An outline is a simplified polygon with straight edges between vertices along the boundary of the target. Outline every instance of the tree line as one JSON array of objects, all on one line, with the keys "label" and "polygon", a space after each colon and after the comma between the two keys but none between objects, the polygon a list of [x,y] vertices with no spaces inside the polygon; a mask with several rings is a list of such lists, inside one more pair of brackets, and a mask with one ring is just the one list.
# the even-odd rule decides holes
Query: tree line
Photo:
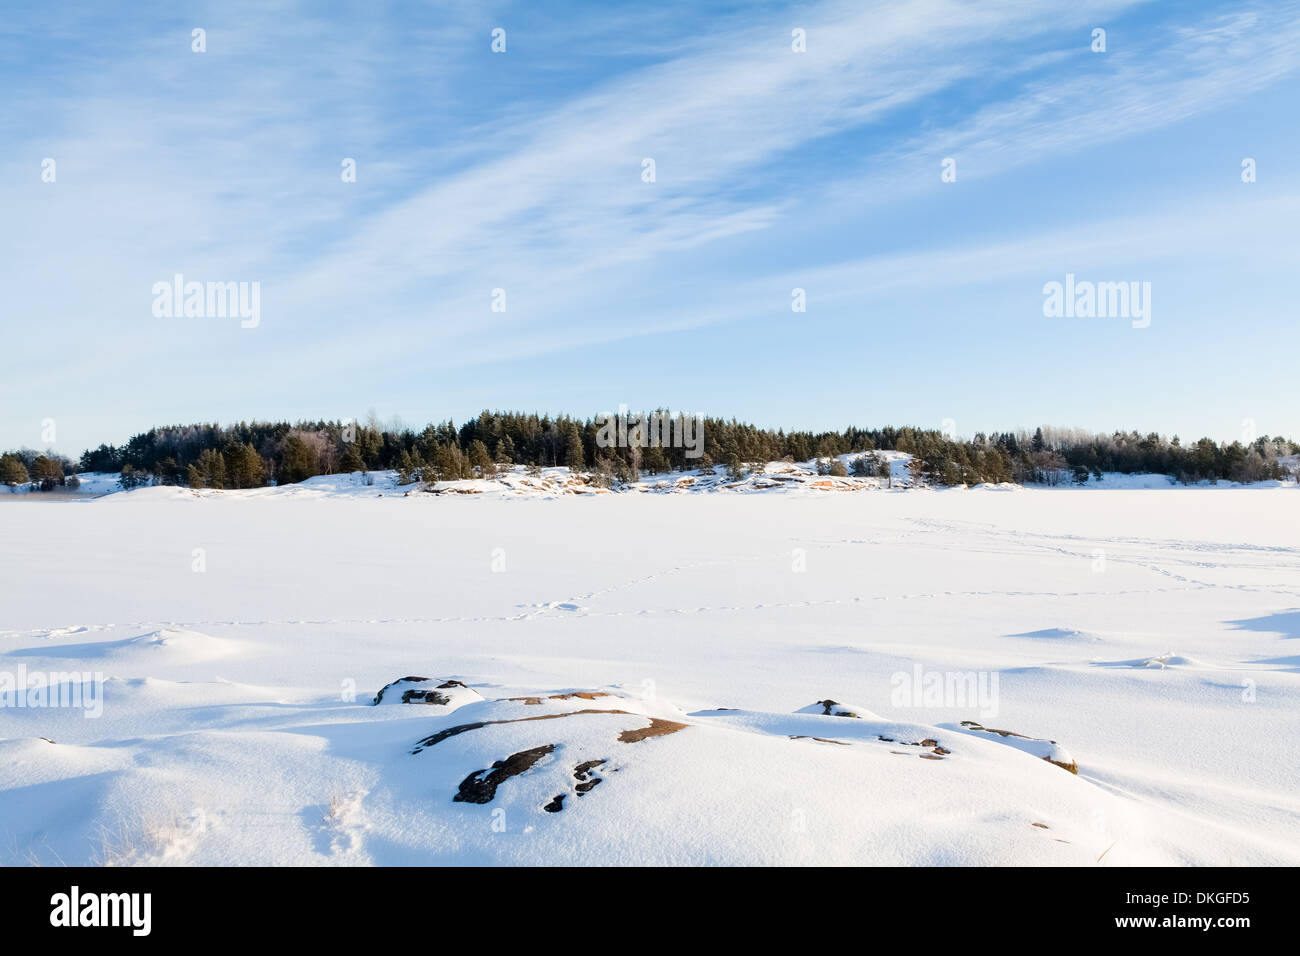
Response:
[{"label": "tree line", "polygon": [[80,483],[75,474],[76,468],[72,461],[53,452],[39,453],[28,448],[0,454],[0,483],[12,488],[30,483],[32,490],[51,491],[59,487],[76,489]]},{"label": "tree line", "polygon": [[[238,489],[299,482],[317,475],[392,469],[402,481],[441,481],[493,476],[500,468],[524,465],[537,469],[559,465],[592,474],[605,485],[636,480],[641,475],[724,466],[735,477],[766,461],[818,461],[824,474],[849,473],[836,456],[889,449],[912,454],[912,479],[940,485],[1010,482],[1055,484],[1088,482],[1106,472],[1167,474],[1179,481],[1254,481],[1287,477],[1276,458],[1300,451],[1290,440],[1265,436],[1250,442],[1220,443],[1206,437],[1186,446],[1176,437],[1117,431],[1109,435],[1054,428],[977,435],[962,440],[937,430],[911,427],[856,428],[818,432],[762,428],[733,419],[701,418],[702,454],[692,458],[682,447],[602,447],[602,420],[487,410],[459,426],[448,420],[416,431],[399,423],[320,421],[182,425],[153,428],[119,446],[103,445],[85,452],[78,462],[25,449],[0,455],[0,482],[12,486],[27,483],[47,491],[76,480],[74,472],[116,472],[124,489],[146,484]],[[852,464],[856,475],[888,474],[882,459],[865,459]]]}]

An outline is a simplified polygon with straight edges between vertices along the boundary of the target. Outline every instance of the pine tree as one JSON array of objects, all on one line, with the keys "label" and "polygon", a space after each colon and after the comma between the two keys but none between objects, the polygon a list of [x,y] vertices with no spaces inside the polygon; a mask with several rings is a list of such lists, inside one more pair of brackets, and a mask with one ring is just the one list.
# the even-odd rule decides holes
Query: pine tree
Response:
[{"label": "pine tree", "polygon": [[267,470],[266,463],[250,443],[245,443],[242,447],[242,462],[244,479],[246,483],[243,487],[261,487],[266,484],[267,476]]},{"label": "pine tree", "polygon": [[65,477],[61,462],[56,458],[39,455],[33,461],[30,471],[32,480],[39,482],[42,491],[49,491],[58,485],[63,485]]},{"label": "pine tree", "polygon": [[651,474],[660,474],[668,472],[670,468],[668,457],[662,448],[657,446],[652,446],[644,450],[643,470]]},{"label": "pine tree", "polygon": [[30,480],[28,471],[24,463],[17,455],[10,453],[0,456],[0,483],[8,485],[12,488]]},{"label": "pine tree", "polygon": [[460,450],[458,445],[451,443],[437,444],[434,456],[434,474],[436,480],[447,481],[459,480],[468,476],[469,466]]},{"label": "pine tree", "polygon": [[509,435],[505,435],[497,444],[496,449],[496,460],[501,463],[510,464],[514,464],[516,454],[514,442]]},{"label": "pine tree", "polygon": [[205,449],[199,457],[196,467],[202,478],[203,484],[207,487],[215,489],[223,489],[226,484],[226,474],[224,457],[214,449]]},{"label": "pine tree", "polygon": [[355,445],[363,461],[363,468],[354,470],[361,470],[378,466],[380,459],[380,455],[383,445],[383,436],[381,431],[375,423],[368,426],[358,427]]},{"label": "pine tree", "polygon": [[245,464],[242,452],[242,447],[236,444],[227,444],[221,453],[225,468],[226,486],[233,489],[237,489],[249,487],[245,471]]},{"label": "pine tree", "polygon": [[286,436],[281,449],[277,472],[277,482],[282,483],[293,483],[302,481],[317,474],[317,459],[301,436],[292,433]]},{"label": "pine tree", "polygon": [[585,469],[585,464],[581,434],[576,425],[571,423],[568,427],[565,442],[565,463],[571,471],[577,472]]},{"label": "pine tree", "polygon": [[484,477],[496,474],[495,466],[484,442],[475,438],[471,443],[469,449],[469,465],[479,475]]},{"label": "pine tree", "polygon": [[745,473],[742,462],[739,455],[735,451],[731,451],[725,454],[724,461],[727,475],[730,480],[739,480],[745,477]]},{"label": "pine tree", "polygon": [[405,485],[411,483],[413,479],[415,468],[414,462],[408,452],[402,451],[396,470],[397,476],[396,480],[398,485]]}]

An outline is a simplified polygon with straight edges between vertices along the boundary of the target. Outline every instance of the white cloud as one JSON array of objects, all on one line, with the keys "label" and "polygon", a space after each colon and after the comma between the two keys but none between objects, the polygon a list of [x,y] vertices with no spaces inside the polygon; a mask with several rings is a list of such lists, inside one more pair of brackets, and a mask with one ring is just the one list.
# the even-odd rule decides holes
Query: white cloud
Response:
[{"label": "white cloud", "polygon": [[[483,361],[740,317],[758,304],[784,260],[783,231],[794,214],[850,207],[868,216],[880,197],[904,196],[911,180],[938,181],[933,156],[961,153],[963,175],[984,176],[1222,107],[1288,77],[1298,59],[1294,3],[1149,29],[1135,51],[1113,41],[1105,62],[1076,71],[1061,38],[1075,35],[1084,58],[1090,27],[1142,5],[1119,1],[1072,4],[1045,16],[1036,4],[891,1],[774,9],[717,24],[690,21],[675,35],[662,24],[643,42],[627,18],[595,25],[573,39],[589,57],[594,36],[660,60],[554,99],[521,91],[534,115],[480,94],[489,70],[509,68],[486,55],[481,8],[429,29],[394,18],[362,31],[314,19],[311,6],[210,8],[210,53],[197,58],[171,27],[119,59],[97,52],[94,82],[52,87],[36,109],[58,118],[58,136],[24,122],[1,172],[12,229],[0,233],[0,254],[25,281],[11,287],[10,306],[34,318],[12,335],[8,371],[18,387],[51,381],[63,389],[110,366],[144,370],[188,362],[197,388],[241,367],[249,389],[264,388],[271,373],[289,388],[383,364],[399,369]],[[174,273],[263,281],[263,323],[254,338],[191,326],[162,328],[148,316],[149,285]],[[824,275],[896,281],[925,272],[921,254],[854,262],[849,277],[832,263]],[[727,275],[693,273],[692,250],[742,249]],[[427,60],[392,56],[397,39],[422,28]],[[47,189],[34,180],[40,155],[60,157],[60,183]],[[362,167],[356,188],[338,183],[338,161],[355,153]],[[503,316],[488,312],[489,292],[507,287],[511,310]],[[861,132],[847,156],[823,145],[847,131]],[[808,53],[790,52],[790,29],[808,30]],[[657,183],[639,181],[644,156],[657,160]],[[1006,253],[1033,251],[1031,239],[1008,239]],[[962,281],[949,256],[937,281]],[[968,249],[970,269],[988,268],[987,257]],[[60,354],[55,372],[42,368],[41,354]],[[975,86],[983,106],[960,106]],[[948,111],[921,111],[948,98]]]}]

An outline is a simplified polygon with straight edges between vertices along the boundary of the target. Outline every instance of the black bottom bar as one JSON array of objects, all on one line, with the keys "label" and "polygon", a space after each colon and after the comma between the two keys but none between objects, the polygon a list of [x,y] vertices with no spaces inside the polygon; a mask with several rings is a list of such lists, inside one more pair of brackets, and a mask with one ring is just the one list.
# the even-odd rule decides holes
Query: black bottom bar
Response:
[{"label": "black bottom bar", "polygon": [[534,946],[558,932],[557,942],[625,925],[656,937],[680,924],[696,947],[705,933],[734,934],[743,926],[793,929],[805,940],[825,939],[828,928],[891,926],[937,944],[944,933],[996,934],[997,941],[1113,938],[1186,940],[1191,935],[1230,944],[1260,929],[1276,933],[1293,924],[1288,890],[1296,875],[1293,869],[1168,869],[1042,870],[1026,869],[680,870],[374,869],[61,869],[0,869],[0,906],[7,937],[16,942],[29,934],[214,943],[277,939],[308,943],[432,946],[450,945],[458,934],[496,934],[504,923],[524,923]]}]

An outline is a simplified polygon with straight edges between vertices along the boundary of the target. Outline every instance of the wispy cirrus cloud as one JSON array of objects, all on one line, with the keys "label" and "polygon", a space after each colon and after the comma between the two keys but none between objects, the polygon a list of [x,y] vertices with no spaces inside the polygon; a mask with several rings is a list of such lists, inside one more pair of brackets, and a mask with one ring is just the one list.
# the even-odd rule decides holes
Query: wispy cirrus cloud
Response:
[{"label": "wispy cirrus cloud", "polygon": [[[1297,59],[1296,4],[1168,14],[1122,0],[1067,5],[1047,16],[1029,4],[921,1],[711,10],[678,7],[645,23],[626,11],[550,21],[514,5],[393,9],[346,21],[304,4],[214,6],[183,17],[168,8],[132,18],[102,15],[64,57],[88,72],[30,85],[4,129],[16,145],[0,158],[12,228],[0,237],[0,254],[25,281],[11,284],[10,305],[46,319],[15,326],[9,380],[71,388],[108,364],[136,371],[165,360],[184,363],[200,387],[237,362],[249,396],[321,387],[320,378],[366,383],[378,365],[396,380],[432,368],[566,350],[590,343],[733,320],[758,307],[775,276],[804,274],[833,283],[843,260],[889,271],[893,257],[860,249],[848,232],[834,254],[816,253],[815,224],[871,219],[912,195],[933,202],[940,157],[957,155],[962,179],[1015,198],[1010,170],[1188,121],[1292,80]],[[196,278],[261,279],[265,319],[252,340],[215,325],[160,324],[148,314],[150,284],[177,271]],[[1087,50],[1091,27],[1126,22],[1103,57]],[[51,45],[57,38],[38,20],[0,40]],[[988,232],[988,224],[967,216],[933,248]],[[60,184],[50,189],[34,181],[41,155],[59,158]],[[510,53],[491,54],[487,30],[499,23],[510,28]],[[189,27],[209,29],[209,53],[189,53]],[[339,182],[342,157],[358,159],[358,183]],[[489,312],[491,289],[507,290],[508,312]],[[32,358],[60,353],[54,372],[34,372]],[[791,52],[790,31],[807,30],[807,53]],[[923,253],[925,236],[899,233],[896,242]],[[641,162],[655,159],[656,182],[641,181]],[[340,405],[347,390],[331,385],[321,400]]]}]

